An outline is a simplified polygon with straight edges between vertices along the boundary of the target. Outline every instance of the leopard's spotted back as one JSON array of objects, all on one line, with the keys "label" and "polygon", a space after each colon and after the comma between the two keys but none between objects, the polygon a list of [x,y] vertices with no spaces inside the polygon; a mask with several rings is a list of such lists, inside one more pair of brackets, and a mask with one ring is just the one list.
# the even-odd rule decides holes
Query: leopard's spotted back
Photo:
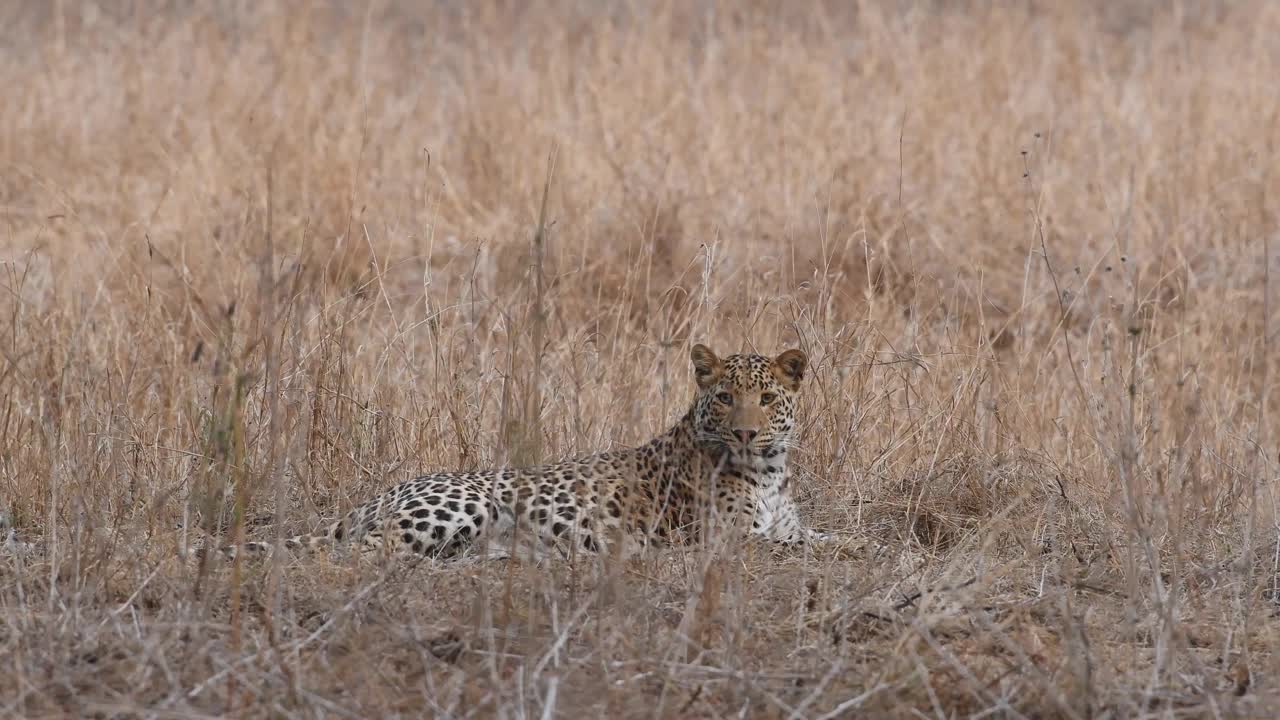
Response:
[{"label": "leopard's spotted back", "polygon": [[[506,555],[522,537],[565,551],[596,552],[616,537],[629,537],[645,544],[654,541],[678,541],[697,536],[708,517],[738,525],[756,535],[782,543],[801,543],[816,536],[801,525],[787,488],[787,452],[795,425],[795,402],[807,363],[803,353],[793,349],[773,358],[752,354],[732,355],[722,360],[701,344],[692,351],[698,389],[690,409],[672,429],[641,446],[533,468],[429,474],[406,481],[358,507],[319,533],[291,538],[284,544],[291,549],[348,543],[368,552],[390,552],[447,557],[456,555],[483,542],[493,552]],[[247,543],[247,551],[268,552],[268,543]]]}]

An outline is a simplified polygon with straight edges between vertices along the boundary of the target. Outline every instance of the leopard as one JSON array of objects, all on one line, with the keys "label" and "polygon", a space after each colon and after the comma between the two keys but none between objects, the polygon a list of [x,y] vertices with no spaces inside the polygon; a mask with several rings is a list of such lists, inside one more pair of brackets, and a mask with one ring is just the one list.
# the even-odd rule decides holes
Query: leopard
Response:
[{"label": "leopard", "polygon": [[[695,390],[687,410],[664,432],[640,445],[532,467],[427,474],[403,481],[314,532],[284,539],[282,545],[288,551],[312,551],[352,544],[362,554],[382,553],[447,559],[484,545],[488,557],[511,557],[523,536],[537,548],[597,554],[620,542],[644,546],[686,544],[708,537],[712,528],[726,529],[729,536],[774,546],[793,547],[825,542],[831,535],[804,525],[791,492],[789,454],[797,445],[797,407],[809,362],[802,349],[788,349],[773,357],[747,351],[721,357],[703,343],[690,348]],[[267,541],[221,546],[222,555],[270,555],[275,545]]]}]

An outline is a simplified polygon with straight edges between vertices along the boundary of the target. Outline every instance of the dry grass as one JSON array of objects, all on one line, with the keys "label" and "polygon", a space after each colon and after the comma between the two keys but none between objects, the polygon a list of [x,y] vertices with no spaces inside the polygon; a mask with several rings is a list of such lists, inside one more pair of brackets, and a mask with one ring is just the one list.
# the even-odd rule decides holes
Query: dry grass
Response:
[{"label": "dry grass", "polygon": [[[1279,209],[1280,5],[1263,0],[1228,3],[834,3],[780,10],[767,3],[340,3],[67,3],[13,3],[0,10],[0,513],[45,555],[0,557],[0,713],[9,716],[504,716],[999,717],[1266,716],[1280,701],[1277,600],[1275,332],[1267,301]],[[688,346],[700,340],[726,351],[799,345],[812,355],[797,479],[805,515],[852,538],[844,551],[772,558],[671,551],[631,564],[355,566],[319,560],[201,569],[185,551],[207,529],[265,537],[307,529],[412,472],[549,458],[640,441],[668,424],[691,395]],[[553,166],[545,244],[533,244],[548,166]]]}]

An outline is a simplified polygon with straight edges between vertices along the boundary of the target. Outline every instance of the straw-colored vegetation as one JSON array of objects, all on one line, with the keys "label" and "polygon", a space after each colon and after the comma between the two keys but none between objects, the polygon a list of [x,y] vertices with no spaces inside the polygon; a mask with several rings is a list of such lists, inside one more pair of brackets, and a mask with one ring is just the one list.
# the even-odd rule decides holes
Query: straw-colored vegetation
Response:
[{"label": "straw-colored vegetation", "polygon": [[[1273,317],[1280,191],[1280,4],[1269,2],[594,3],[66,2],[6,3],[0,22],[0,512],[17,540],[0,558],[0,716],[491,717],[1157,717],[1269,715],[1280,701],[1277,601],[1276,321]],[[839,548],[773,557],[692,548],[657,552],[629,562],[371,564],[322,557],[201,565],[189,550],[212,533],[266,540],[312,528],[413,472],[531,462],[643,441],[672,422],[693,393],[688,350],[697,341],[720,350],[802,348],[811,356],[794,481],[805,518],[844,537]]]}]

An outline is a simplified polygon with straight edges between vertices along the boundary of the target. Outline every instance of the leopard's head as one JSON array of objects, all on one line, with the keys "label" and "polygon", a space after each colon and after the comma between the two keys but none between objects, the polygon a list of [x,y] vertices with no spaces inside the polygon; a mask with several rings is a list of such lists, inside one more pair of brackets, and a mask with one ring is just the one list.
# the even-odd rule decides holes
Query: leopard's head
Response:
[{"label": "leopard's head", "polygon": [[735,354],[721,359],[707,347],[700,344],[693,347],[691,353],[697,387],[693,410],[695,434],[700,443],[711,448],[728,450],[736,455],[770,455],[789,446],[795,426],[795,407],[807,364],[806,354],[797,349],[787,350],[773,358],[755,354]]}]

